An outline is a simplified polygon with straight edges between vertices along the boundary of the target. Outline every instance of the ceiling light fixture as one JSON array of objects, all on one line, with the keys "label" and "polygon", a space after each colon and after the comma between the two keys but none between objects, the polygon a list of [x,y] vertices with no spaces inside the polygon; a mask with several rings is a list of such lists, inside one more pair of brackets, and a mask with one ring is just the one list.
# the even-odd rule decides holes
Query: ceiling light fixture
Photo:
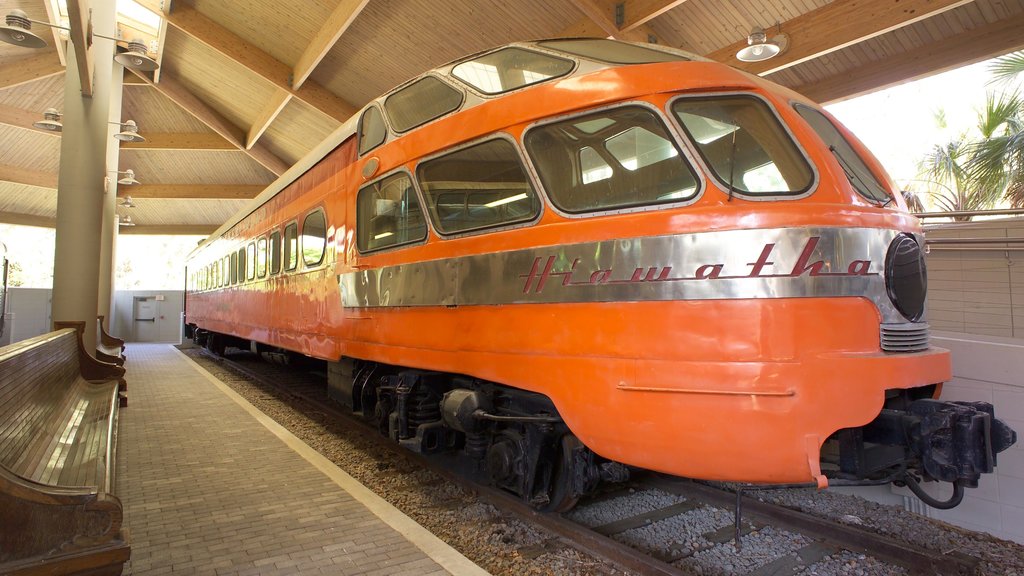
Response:
[{"label": "ceiling light fixture", "polygon": [[[118,184],[125,185],[136,185],[141,183],[135,179],[135,174],[133,170],[129,169],[123,171],[111,171],[112,173],[121,174],[125,175],[125,177],[118,180]],[[128,197],[128,203],[130,203],[130,197]]]},{"label": "ceiling light fixture", "polygon": [[118,122],[108,122],[111,124],[120,126],[122,131],[114,135],[116,139],[127,142],[144,142],[145,138],[138,134],[138,125],[132,120],[128,120],[122,123]]},{"label": "ceiling light fixture", "polygon": [[24,11],[16,9],[8,13],[5,20],[6,26],[0,26],[0,40],[16,45],[32,48],[44,48],[47,44],[42,38],[31,32],[31,22],[45,24],[29,19]]},{"label": "ceiling light fixture", "polygon": [[128,227],[137,225],[132,221],[131,216],[124,216],[122,219],[119,215],[119,225]]},{"label": "ceiling light fixture", "polygon": [[133,208],[137,206],[134,204],[131,196],[128,195],[123,198],[121,203],[118,205],[127,208]]},{"label": "ceiling light fixture", "polygon": [[43,130],[55,132],[61,132],[63,127],[60,121],[62,114],[58,112],[55,108],[49,108],[43,112],[44,119],[33,123],[33,127]]},{"label": "ceiling light fixture", "polygon": [[755,26],[747,38],[747,46],[739,50],[736,55],[737,59],[743,62],[758,62],[767,60],[780,54],[788,47],[788,35],[780,32],[769,40],[764,29]]},{"label": "ceiling light fixture", "polygon": [[[0,40],[16,45],[33,48],[42,48],[47,46],[47,42],[31,31],[31,24],[34,23],[71,32],[69,27],[30,19],[24,11],[15,9],[8,13],[5,20],[6,26],[0,26]],[[160,67],[157,62],[148,56],[146,43],[141,39],[136,38],[129,42],[127,52],[115,53],[114,60],[130,69],[147,72],[156,70]],[[116,42],[124,40],[119,38],[98,34],[92,31],[92,24],[91,19],[88,24],[87,36],[108,39]],[[86,44],[92,44],[90,39]]]}]

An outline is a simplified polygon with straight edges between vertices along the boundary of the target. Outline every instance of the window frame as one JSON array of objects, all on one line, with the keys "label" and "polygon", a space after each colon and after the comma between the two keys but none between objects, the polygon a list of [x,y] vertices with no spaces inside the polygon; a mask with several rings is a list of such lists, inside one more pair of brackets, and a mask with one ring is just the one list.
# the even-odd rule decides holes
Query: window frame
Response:
[{"label": "window frame", "polygon": [[[510,44],[478,54],[472,55],[452,63],[446,67],[446,75],[473,94],[486,99],[498,98],[548,82],[553,82],[570,78],[578,71],[580,64],[580,58],[561,51],[553,50],[540,45],[528,45]],[[454,68],[460,65],[507,48],[517,48],[570,62],[572,66],[568,72],[562,75],[552,77],[505,91],[494,93],[485,92],[454,74]]]},{"label": "window frame", "polygon": [[238,284],[237,267],[237,251],[233,250],[228,255],[229,260],[230,274],[230,285],[234,286]]},{"label": "window frame", "polygon": [[[356,144],[357,158],[362,158],[386,143],[391,132],[387,117],[383,109],[383,106],[375,100],[370,103],[362,112],[356,125]],[[362,151],[362,144],[363,138],[361,129],[364,119],[370,112],[370,108],[375,108],[380,116],[384,126],[384,136],[382,140],[364,151]]]},{"label": "window frame", "polygon": [[[355,218],[355,245],[357,253],[361,255],[370,255],[425,244],[429,238],[432,228],[429,215],[426,211],[423,194],[413,173],[405,167],[401,167],[364,183],[356,189],[354,210]],[[359,196],[362,190],[400,173],[404,173],[409,179],[412,184],[413,191],[416,195],[420,211],[426,225],[423,238],[399,244],[395,244],[375,249],[363,250],[359,247]]]},{"label": "window frame", "polygon": [[[569,219],[591,218],[613,215],[657,211],[688,206],[700,201],[708,188],[707,178],[704,166],[700,164],[697,152],[691,149],[688,139],[665,110],[647,101],[641,100],[627,100],[558,116],[545,118],[528,125],[522,133],[522,150],[530,164],[530,170],[543,193],[545,200],[556,214]],[[680,157],[686,161],[695,175],[698,189],[692,197],[678,202],[670,202],[639,206],[613,208],[583,212],[570,212],[562,210],[551,199],[543,185],[539,172],[526,148],[525,139],[529,132],[536,128],[598,113],[633,106],[642,107],[652,112],[661,121],[672,141],[680,152]]]},{"label": "window frame", "polygon": [[734,189],[732,195],[747,201],[756,201],[798,200],[811,196],[816,191],[820,181],[818,169],[775,105],[766,97],[755,92],[738,90],[740,91],[722,91],[682,94],[669,99],[665,105],[665,111],[674,128],[679,134],[687,148],[691,148],[698,163],[697,166],[720,188],[720,192],[728,198],[729,194],[729,184],[720,179],[716,171],[712,169],[697,145],[691,138],[679,119],[673,111],[673,106],[677,101],[685,99],[703,99],[737,97],[746,97],[756,99],[765,105],[782,130],[789,138],[809,168],[811,175],[810,181],[806,189],[798,192],[784,193],[751,193]]},{"label": "window frame", "polygon": [[[273,229],[269,235],[268,258],[268,275],[272,277],[282,272],[283,256],[282,234],[280,229]],[[278,256],[275,260],[273,254],[275,242],[275,236]],[[276,270],[274,269],[276,263]]]},{"label": "window frame", "polygon": [[[298,251],[303,269],[308,270],[317,268],[323,265],[327,262],[328,233],[329,229],[328,221],[325,210],[321,205],[305,213],[302,219],[302,227],[298,234]],[[307,264],[305,257],[303,240],[307,218],[318,212],[322,214],[324,223],[323,248],[319,260],[314,264]]]},{"label": "window frame", "polygon": [[[549,204],[542,187],[530,161],[519,141],[506,132],[498,131],[459,145],[445,149],[422,158],[417,162],[413,174],[414,186],[422,191],[421,198],[422,206],[426,216],[429,230],[444,239],[451,239],[529,227],[534,225],[542,219]],[[499,139],[509,142],[515,151],[525,174],[528,184],[532,186],[534,192],[537,196],[539,207],[536,215],[528,220],[522,220],[507,224],[501,224],[485,227],[476,228],[450,233],[443,232],[435,225],[419,175],[420,167],[425,163],[479,145]]]},{"label": "window frame", "polygon": [[[268,259],[269,255],[268,248],[268,239],[266,235],[262,235],[256,239],[256,277],[262,279],[267,276],[268,266]],[[260,267],[260,258],[262,254],[262,273]]]},{"label": "window frame", "polygon": [[[283,229],[282,256],[282,272],[293,272],[299,269],[299,252],[301,252],[299,237],[298,221],[295,219],[286,224]],[[288,257],[292,255],[287,252],[288,228],[294,228],[295,232],[295,262],[294,266],[288,267]]]},{"label": "window frame", "polygon": [[[456,84],[437,74],[431,72],[422,75],[389,92],[379,103],[379,107],[386,120],[385,126],[398,135],[402,135],[421,127],[456,113],[463,109],[466,103],[467,97],[466,91]],[[460,98],[458,105],[452,109],[438,116],[423,121],[404,130],[400,130],[394,126],[387,111],[387,101],[403,90],[415,84],[424,80],[429,77],[432,77],[459,94]],[[387,138],[382,143],[386,143]]]}]

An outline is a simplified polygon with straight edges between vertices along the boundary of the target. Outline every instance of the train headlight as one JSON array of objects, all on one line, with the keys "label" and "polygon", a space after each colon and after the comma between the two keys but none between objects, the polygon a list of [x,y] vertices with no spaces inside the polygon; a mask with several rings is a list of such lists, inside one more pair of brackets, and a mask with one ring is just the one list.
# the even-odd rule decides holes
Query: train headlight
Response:
[{"label": "train headlight", "polygon": [[898,311],[910,321],[916,321],[923,317],[927,287],[927,275],[924,254],[918,242],[910,235],[900,234],[891,243],[886,257],[885,270],[885,277],[888,296]]}]

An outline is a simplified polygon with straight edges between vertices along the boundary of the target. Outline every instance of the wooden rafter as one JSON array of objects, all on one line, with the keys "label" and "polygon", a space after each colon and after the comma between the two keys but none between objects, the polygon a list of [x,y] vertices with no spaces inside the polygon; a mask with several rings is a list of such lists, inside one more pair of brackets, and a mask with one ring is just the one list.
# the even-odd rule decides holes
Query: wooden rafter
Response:
[{"label": "wooden rafter", "polygon": [[154,133],[146,132],[145,136],[146,140],[142,142],[121,142],[121,150],[237,150],[236,146],[217,133]]},{"label": "wooden rafter", "polygon": [[[50,29],[54,40],[54,45],[58,47],[56,51],[60,62],[62,66],[66,66],[66,55],[63,49],[63,40],[61,36],[61,29],[52,26]],[[56,25],[60,24],[56,3],[51,0],[44,0],[44,4],[47,12],[47,18],[50,23]]]},{"label": "wooden rafter", "polygon": [[56,219],[52,217],[48,217],[35,215],[6,212],[0,212],[0,223],[6,224],[47,228],[56,228]]},{"label": "wooden rafter", "polygon": [[687,0],[631,0],[624,3],[623,16],[624,14],[624,20],[620,30],[624,32],[628,32],[641,26],[668,11],[684,3]]},{"label": "wooden rafter", "polygon": [[174,78],[165,74],[159,84],[153,83],[152,79],[139,73],[134,72],[165,96],[203,123],[238,149],[244,151],[251,157],[276,175],[281,175],[288,169],[289,165],[260,144],[256,144],[250,148],[246,148],[245,141],[246,134],[243,130],[233,124],[216,111],[196,97]]},{"label": "wooden rafter", "polygon": [[216,225],[151,225],[121,226],[118,233],[124,235],[197,235],[207,236],[213,233],[219,227]]},{"label": "wooden rafter", "polygon": [[1000,20],[912,50],[841,73],[831,78],[794,88],[798,92],[816,101],[823,103],[835,102],[984,60],[1024,48],[1024,13]]},{"label": "wooden rafter", "polygon": [[55,137],[59,137],[61,133],[52,131],[40,129],[33,126],[33,123],[43,118],[42,111],[37,112],[20,109],[0,104],[0,124],[2,124],[46,134]]},{"label": "wooden rafter", "polygon": [[64,69],[59,60],[55,50],[50,50],[33,56],[7,64],[0,69],[0,89],[10,88],[63,73]]},{"label": "wooden rafter", "polygon": [[347,30],[370,0],[341,0],[338,5],[326,21],[295,64],[292,74],[292,87],[296,89],[301,87],[316,67]]},{"label": "wooden rafter", "polygon": [[170,25],[236,62],[275,86],[323,113],[341,122],[345,121],[357,111],[356,107],[348,103],[319,84],[311,81],[305,82],[299,89],[292,89],[291,82],[292,68],[220,25],[185,3],[179,3],[166,18]]},{"label": "wooden rafter", "polygon": [[[681,4],[687,0],[627,0],[623,3],[612,0],[571,0],[574,5],[588,17],[562,31],[559,35],[563,37],[586,36],[603,36],[629,41],[646,42],[657,38],[655,32],[648,26],[648,22],[667,11]],[[621,26],[616,23],[616,12],[620,3],[624,18]]]},{"label": "wooden rafter", "polygon": [[[765,61],[750,63],[738,61],[735,56],[739,49],[747,45],[746,38],[708,54],[708,58],[729,64],[751,73],[766,75],[928,18],[971,2],[973,0],[877,0],[869,2],[862,0],[835,0],[825,6],[803,14],[781,24],[779,28],[789,36],[789,46],[785,53]],[[767,34],[772,35],[774,27]]]},{"label": "wooden rafter", "polygon": [[0,165],[0,181],[43,188],[57,189],[57,174],[53,173],[32,170],[10,166],[6,166]]},{"label": "wooden rafter", "polygon": [[221,199],[243,200],[255,198],[266,187],[259,185],[229,185],[207,184],[200,185],[186,184],[145,184],[130,186],[118,186],[117,197],[130,196],[137,199]]},{"label": "wooden rafter", "polygon": [[281,112],[292,98],[290,93],[281,89],[277,89],[274,95],[266,105],[250,128],[247,135],[245,147],[250,150]]},{"label": "wooden rafter", "polygon": [[93,86],[93,62],[89,39],[90,23],[90,9],[84,0],[67,0],[67,7],[70,30],[70,39],[75,48],[76,64],[80,79],[82,96],[92,96]]}]

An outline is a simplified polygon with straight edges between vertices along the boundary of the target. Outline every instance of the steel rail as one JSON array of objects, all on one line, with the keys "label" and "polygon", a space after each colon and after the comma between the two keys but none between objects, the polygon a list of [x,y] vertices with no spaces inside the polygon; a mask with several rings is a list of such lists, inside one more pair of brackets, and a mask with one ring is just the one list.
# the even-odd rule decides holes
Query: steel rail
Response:
[{"label": "steel rail", "polygon": [[1024,214],[1024,209],[1002,209],[998,210],[984,210],[962,211],[936,212],[925,212],[913,213],[912,215],[921,219],[940,218],[954,218],[993,215],[1019,215]]}]

